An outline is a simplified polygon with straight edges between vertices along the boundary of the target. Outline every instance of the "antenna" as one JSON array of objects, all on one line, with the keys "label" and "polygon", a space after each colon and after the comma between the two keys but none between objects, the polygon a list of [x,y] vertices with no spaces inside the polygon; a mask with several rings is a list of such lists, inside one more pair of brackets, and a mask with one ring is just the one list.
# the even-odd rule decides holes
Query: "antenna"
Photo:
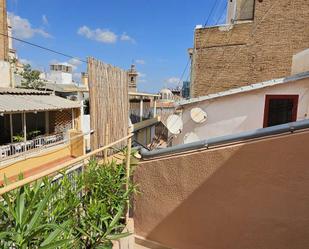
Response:
[{"label": "antenna", "polygon": [[192,110],[191,108],[190,114],[191,118],[194,122],[198,124],[202,124],[202,123],[206,122],[206,121],[208,117],[207,113],[200,108],[193,108]]},{"label": "antenna", "polygon": [[167,120],[167,128],[171,134],[177,135],[181,133],[183,129],[183,122],[180,116],[176,115],[170,115]]}]

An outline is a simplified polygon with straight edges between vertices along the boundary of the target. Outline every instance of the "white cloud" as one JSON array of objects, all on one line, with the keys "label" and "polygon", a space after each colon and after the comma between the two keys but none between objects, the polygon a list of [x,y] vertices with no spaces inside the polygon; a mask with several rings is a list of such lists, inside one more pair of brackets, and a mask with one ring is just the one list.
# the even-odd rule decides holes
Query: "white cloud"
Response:
[{"label": "white cloud", "polygon": [[74,71],[78,69],[77,68],[83,63],[77,58],[73,58],[71,59],[67,62],[67,63],[71,65]]},{"label": "white cloud", "polygon": [[22,58],[20,58],[19,61],[21,63],[24,65],[29,64],[31,65],[32,63],[30,60]]},{"label": "white cloud", "polygon": [[124,32],[121,36],[120,39],[122,41],[126,41],[130,42],[134,44],[136,43],[135,39],[134,39],[128,35],[128,34]]},{"label": "white cloud", "polygon": [[147,75],[143,73],[139,72],[138,73],[138,83],[144,83],[148,82],[146,78]]},{"label": "white cloud", "polygon": [[36,35],[38,35],[47,38],[51,38],[52,36],[44,30],[42,29],[36,28],[32,28],[32,26],[30,22],[26,19],[16,15],[13,13],[9,12],[8,14],[11,24],[13,33],[13,37],[14,36],[21,39],[27,39],[31,38]]},{"label": "white cloud", "polygon": [[135,63],[138,64],[142,65],[146,64],[145,60],[141,59],[139,59],[135,60]]},{"label": "white cloud", "polygon": [[42,21],[44,25],[49,25],[49,22],[47,17],[44,13],[44,15],[42,15]]},{"label": "white cloud", "polygon": [[172,85],[176,85],[179,84],[180,80],[178,77],[173,77],[166,79],[165,82]]},{"label": "white cloud", "polygon": [[77,32],[78,34],[87,38],[93,40],[103,43],[107,43],[112,44],[117,42],[118,40],[126,42],[130,42],[135,45],[136,41],[126,33],[124,32],[122,35],[118,35],[108,29],[99,29],[101,28],[93,29],[89,28],[89,27],[85,25],[81,27],[80,27]]},{"label": "white cloud", "polygon": [[104,43],[111,43],[109,44],[115,43],[117,42],[118,36],[114,33],[113,32],[106,29],[103,30],[99,28],[94,30],[93,30],[86,26],[79,27],[78,34],[87,38],[93,40]]},{"label": "white cloud", "polygon": [[138,77],[143,78],[147,77],[146,76],[146,74],[138,72]]}]

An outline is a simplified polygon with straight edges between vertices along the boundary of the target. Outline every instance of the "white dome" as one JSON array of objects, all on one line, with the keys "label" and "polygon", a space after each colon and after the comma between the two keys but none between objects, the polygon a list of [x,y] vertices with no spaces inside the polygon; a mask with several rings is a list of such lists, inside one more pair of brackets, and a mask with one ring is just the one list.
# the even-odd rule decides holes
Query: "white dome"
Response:
[{"label": "white dome", "polygon": [[166,88],[165,88],[160,91],[161,99],[168,100],[172,100],[173,98],[173,94],[171,90]]},{"label": "white dome", "polygon": [[169,88],[165,88],[161,90],[160,93],[162,94],[166,93],[164,94],[172,94],[171,90],[167,89]]}]

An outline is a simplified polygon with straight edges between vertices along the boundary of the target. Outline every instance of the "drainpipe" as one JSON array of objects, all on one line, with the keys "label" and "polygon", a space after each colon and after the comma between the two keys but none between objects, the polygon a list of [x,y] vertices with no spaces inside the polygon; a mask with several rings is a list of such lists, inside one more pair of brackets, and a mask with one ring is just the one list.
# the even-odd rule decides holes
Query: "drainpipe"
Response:
[{"label": "drainpipe", "polygon": [[144,149],[141,150],[141,154],[143,158],[150,158],[184,152],[199,149],[205,148],[206,149],[210,147],[217,146],[221,146],[229,143],[242,142],[247,141],[251,139],[263,138],[264,137],[282,134],[287,133],[292,133],[295,131],[309,128],[309,119],[285,124],[284,124],[271,127],[254,130],[225,136],[213,138],[192,143],[188,144],[184,144],[178,145],[171,147],[166,148],[152,151],[148,151]]}]

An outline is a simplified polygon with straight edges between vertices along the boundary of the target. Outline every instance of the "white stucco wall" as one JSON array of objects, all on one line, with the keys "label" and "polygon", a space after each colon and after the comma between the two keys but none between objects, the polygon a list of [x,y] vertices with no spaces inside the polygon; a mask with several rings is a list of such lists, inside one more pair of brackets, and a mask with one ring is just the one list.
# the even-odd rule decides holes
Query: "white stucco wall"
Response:
[{"label": "white stucco wall", "polygon": [[[194,138],[190,142],[212,138],[227,135],[234,134],[246,131],[262,128],[264,119],[265,95],[299,95],[299,99],[297,116],[297,120],[302,120],[308,118],[309,109],[309,78],[300,80],[284,84],[274,86],[252,91],[227,96],[183,106],[182,118],[184,125],[182,133],[173,139],[173,145],[182,144],[184,143],[185,136],[189,135]],[[191,119],[190,114],[191,109],[195,107],[200,107],[207,113],[208,117],[207,121],[202,124],[197,124]]]},{"label": "white stucco wall", "polygon": [[47,74],[47,80],[49,80],[58,84],[72,84],[72,77],[73,77],[71,73],[66,73],[59,71],[51,71],[51,72]]},{"label": "white stucco wall", "polygon": [[9,62],[4,61],[0,61],[0,87],[10,87],[10,66]]}]

